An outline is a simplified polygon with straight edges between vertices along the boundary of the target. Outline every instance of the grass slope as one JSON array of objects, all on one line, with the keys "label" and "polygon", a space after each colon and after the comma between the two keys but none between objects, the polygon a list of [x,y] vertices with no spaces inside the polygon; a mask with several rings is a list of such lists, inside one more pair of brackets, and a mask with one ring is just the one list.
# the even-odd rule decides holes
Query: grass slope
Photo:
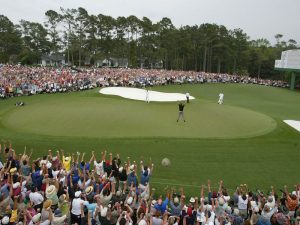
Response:
[{"label": "grass slope", "polygon": [[[173,122],[177,115],[177,107],[172,104],[157,103],[148,105],[141,102],[125,100],[116,97],[104,96],[100,97],[96,90],[79,93],[71,93],[64,95],[47,95],[18,98],[0,102],[0,142],[11,140],[17,150],[22,150],[26,144],[27,148],[33,148],[36,156],[41,156],[50,148],[54,150],[63,148],[66,152],[79,151],[89,152],[93,150],[100,151],[106,149],[115,153],[119,153],[124,157],[129,156],[139,162],[139,156],[151,157],[156,165],[153,183],[159,190],[167,184],[185,187],[188,194],[199,190],[199,186],[209,178],[216,184],[219,179],[223,179],[226,185],[232,189],[240,183],[246,183],[252,188],[258,187],[267,189],[271,184],[279,188],[285,184],[291,185],[299,181],[297,172],[300,153],[300,134],[282,122],[283,119],[291,119],[300,120],[299,93],[283,89],[251,85],[229,84],[210,84],[208,85],[189,85],[158,87],[153,89],[168,92],[189,92],[198,99],[187,107],[187,123],[165,127],[160,123]],[[220,107],[227,112],[222,111],[221,115],[226,115],[228,119],[232,119],[224,128],[235,122],[235,117],[241,117],[236,124],[245,127],[241,123],[247,117],[262,117],[261,121],[255,125],[250,130],[258,130],[267,124],[267,130],[262,130],[263,135],[250,138],[236,138],[243,132],[236,126],[237,132],[228,139],[220,131],[219,138],[204,138],[211,130],[215,132],[221,127],[212,127],[217,116],[213,116],[219,106],[215,104],[217,96],[222,91],[225,95],[225,105]],[[100,107],[98,112],[110,109],[117,114],[110,114],[106,117],[99,116],[99,121],[94,121],[88,124],[82,124],[72,131],[74,123],[64,122],[73,118],[82,120],[82,113],[75,113],[86,111],[85,119],[98,118],[98,113],[92,113],[94,107],[99,107],[96,103],[100,99],[108,107]],[[172,164],[170,168],[162,168],[159,163],[164,156],[171,159]],[[12,104],[18,100],[23,100],[30,105],[16,109]],[[136,110],[142,107],[149,107],[137,116],[132,114],[131,107]],[[163,119],[153,119],[146,123],[148,129],[143,128],[148,118],[154,118],[158,115],[166,115]],[[154,128],[158,123],[161,128],[157,135],[150,129],[153,123]],[[93,133],[87,133],[89,129],[95,127],[106,128],[104,133],[100,129]],[[191,136],[197,129],[202,129],[202,138]],[[118,132],[120,120],[128,128]],[[105,127],[108,120],[116,124],[112,127]],[[133,132],[129,127],[138,127],[140,132]],[[166,131],[172,131],[173,137],[166,137]],[[126,131],[131,138],[120,138]],[[111,137],[102,137],[107,132],[111,133]],[[51,114],[51,117],[44,118],[42,114]],[[255,122],[251,119],[248,123],[249,127]],[[212,126],[203,127],[204,121]],[[131,118],[136,118],[139,122],[135,124]],[[187,125],[191,126],[188,131],[183,130]],[[60,127],[56,124],[63,123],[65,127]],[[112,119],[121,115],[121,119]],[[276,129],[270,132],[274,127],[277,123]],[[181,128],[177,132],[175,126]],[[251,136],[255,134],[250,132]]]}]

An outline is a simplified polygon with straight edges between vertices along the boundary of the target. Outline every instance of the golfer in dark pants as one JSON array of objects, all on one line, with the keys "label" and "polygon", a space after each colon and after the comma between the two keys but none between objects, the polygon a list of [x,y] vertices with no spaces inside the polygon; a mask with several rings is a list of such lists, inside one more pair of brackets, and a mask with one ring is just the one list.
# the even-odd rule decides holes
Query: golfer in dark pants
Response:
[{"label": "golfer in dark pants", "polygon": [[181,117],[185,123],[186,122],[184,118],[184,112],[183,114],[185,103],[184,105],[181,101],[178,105],[179,109],[179,112],[177,122],[178,122]]}]

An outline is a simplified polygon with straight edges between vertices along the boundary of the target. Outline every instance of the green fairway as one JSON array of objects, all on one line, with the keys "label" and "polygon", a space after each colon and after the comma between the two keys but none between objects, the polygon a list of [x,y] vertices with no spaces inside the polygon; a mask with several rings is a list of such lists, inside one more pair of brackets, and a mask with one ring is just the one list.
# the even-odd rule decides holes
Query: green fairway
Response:
[{"label": "green fairway", "polygon": [[[49,148],[55,150],[64,148],[66,152],[81,151],[87,152],[88,157],[90,151],[95,150],[99,156],[104,149],[114,153],[120,153],[124,159],[128,156],[138,161],[142,155],[145,159],[151,157],[156,165],[152,183],[159,189],[167,185],[185,186],[187,193],[200,189],[198,187],[209,178],[216,184],[219,179],[223,179],[226,185],[232,189],[240,183],[247,183],[251,187],[268,188],[271,184],[279,188],[285,184],[291,185],[300,181],[297,172],[300,153],[300,133],[283,123],[283,119],[300,120],[300,93],[278,88],[241,84],[205,84],[203,85],[179,85],[154,87],[153,90],[183,93],[188,92],[196,98],[185,109],[186,123],[181,122],[176,123],[178,108],[176,103],[151,103],[129,100],[113,96],[105,96],[98,93],[99,89],[83,92],[35,96],[16,98],[0,101],[0,142],[11,141],[17,151],[22,151],[25,145],[28,149],[33,148],[35,156],[43,156]],[[163,168],[160,164],[160,160],[165,157],[170,158],[172,165],[168,168]],[[225,93],[224,105],[216,104],[219,92]],[[14,103],[21,100],[26,103],[26,107],[15,107]]]}]

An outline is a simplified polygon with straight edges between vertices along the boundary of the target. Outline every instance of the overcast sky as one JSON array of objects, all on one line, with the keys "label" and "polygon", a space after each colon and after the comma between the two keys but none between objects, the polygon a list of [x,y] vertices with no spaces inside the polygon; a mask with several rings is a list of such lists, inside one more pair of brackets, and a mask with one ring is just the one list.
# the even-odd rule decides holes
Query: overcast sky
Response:
[{"label": "overcast sky", "polygon": [[183,25],[199,25],[203,23],[215,23],[221,25],[225,25],[228,29],[241,28],[249,35],[251,39],[266,38],[272,43],[275,43],[274,35],[279,33],[283,35],[285,40],[294,39],[300,44],[300,0],[0,0],[0,14],[3,14],[15,23],[22,19],[43,23],[45,19],[44,13],[50,9],[58,11],[60,7],[67,8],[74,8],[83,7],[91,14],[102,14],[109,15],[115,18],[122,16],[134,15],[141,19],[144,15],[154,22],[158,21],[164,17],[169,17],[177,28]]}]

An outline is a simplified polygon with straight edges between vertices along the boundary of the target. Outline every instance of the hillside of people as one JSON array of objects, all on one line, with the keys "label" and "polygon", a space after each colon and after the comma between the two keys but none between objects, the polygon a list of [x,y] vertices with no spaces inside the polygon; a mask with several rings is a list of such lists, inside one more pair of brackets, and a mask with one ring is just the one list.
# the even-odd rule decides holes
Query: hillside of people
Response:
[{"label": "hillside of people", "polygon": [[26,95],[31,95],[43,93],[52,93],[74,91],[78,91],[90,89],[97,87],[110,86],[123,86],[140,87],[162,85],[190,83],[237,83],[254,84],[278,87],[288,87],[287,82],[279,80],[260,79],[256,77],[232,75],[224,73],[213,73],[189,71],[182,71],[146,69],[112,68],[96,68],[80,69],[65,67],[66,68],[46,67],[39,67],[16,65],[8,65],[0,66],[0,94],[1,98]]}]

